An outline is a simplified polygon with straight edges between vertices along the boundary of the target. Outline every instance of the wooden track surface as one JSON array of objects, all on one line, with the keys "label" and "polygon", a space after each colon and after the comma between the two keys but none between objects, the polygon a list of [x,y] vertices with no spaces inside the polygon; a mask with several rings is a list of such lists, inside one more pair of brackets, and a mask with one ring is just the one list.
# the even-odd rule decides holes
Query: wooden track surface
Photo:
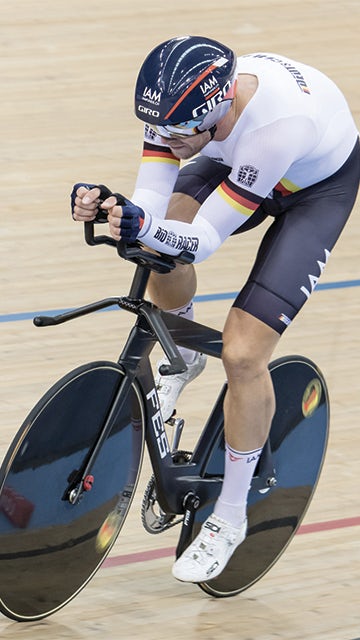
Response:
[{"label": "wooden track surface", "polygon": [[[110,310],[54,329],[35,329],[30,318],[41,310],[64,309],[127,292],[132,266],[119,261],[111,248],[89,248],[83,243],[81,226],[72,222],[69,212],[69,195],[74,181],[102,182],[130,196],[140,156],[142,127],[133,114],[133,87],[138,68],[147,52],[158,42],[183,33],[202,34],[224,41],[241,53],[258,50],[278,52],[314,65],[330,75],[343,90],[360,127],[359,43],[360,9],[359,0],[272,0],[236,0],[170,3],[163,0],[125,2],[121,0],[64,0],[60,3],[38,0],[2,0],[0,30],[1,126],[0,180],[1,232],[0,273],[1,292],[0,315],[0,453],[2,458],[12,437],[37,399],[54,381],[74,366],[95,359],[116,359],[132,318]],[[332,414],[329,449],[319,486],[301,531],[277,565],[259,583],[239,597],[215,601],[195,587],[174,582],[170,570],[177,533],[150,536],[142,529],[139,514],[142,491],[150,472],[146,461],[135,505],[109,561],[83,593],[58,614],[39,624],[19,624],[0,618],[1,639],[126,638],[206,640],[236,638],[251,640],[360,640],[360,533],[359,464],[360,289],[359,277],[360,199],[334,252],[318,290],[281,342],[277,354],[300,353],[314,359],[325,373],[330,390]],[[213,297],[237,291],[250,268],[263,228],[229,240],[212,258],[198,267],[199,296],[209,295],[210,301],[199,300],[196,318],[220,329],[232,300]],[[197,406],[186,426],[183,445],[189,448],[208,404],[209,394],[217,389],[223,376],[217,362],[208,366],[206,392],[204,379],[197,380],[183,395],[180,407]]]}]

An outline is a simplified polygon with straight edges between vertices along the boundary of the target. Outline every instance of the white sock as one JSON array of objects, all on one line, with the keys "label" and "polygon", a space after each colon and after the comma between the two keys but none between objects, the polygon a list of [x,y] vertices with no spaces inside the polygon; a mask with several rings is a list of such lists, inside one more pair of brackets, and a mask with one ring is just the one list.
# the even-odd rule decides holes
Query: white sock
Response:
[{"label": "white sock", "polygon": [[225,467],[224,478],[221,493],[215,505],[214,511],[215,515],[229,522],[235,527],[240,528],[246,517],[247,499],[252,477],[261,454],[262,448],[257,449],[253,451],[243,452],[237,451],[233,449],[226,442],[225,459]]},{"label": "white sock", "polygon": [[[192,299],[190,302],[186,304],[182,307],[175,309],[169,310],[169,313],[183,317],[184,317],[190,320],[194,320],[194,307]],[[184,360],[186,364],[192,364],[196,358],[197,352],[184,347],[179,347],[178,345],[178,349]]]}]

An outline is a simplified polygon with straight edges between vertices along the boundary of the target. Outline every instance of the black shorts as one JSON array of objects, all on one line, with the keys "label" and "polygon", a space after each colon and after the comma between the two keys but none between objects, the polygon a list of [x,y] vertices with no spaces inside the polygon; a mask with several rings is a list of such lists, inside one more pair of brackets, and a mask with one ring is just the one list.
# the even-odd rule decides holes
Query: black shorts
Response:
[{"label": "black shorts", "polygon": [[[358,191],[360,175],[360,146],[358,141],[346,162],[335,174],[324,180],[285,197],[275,192],[273,198],[266,198],[252,216],[234,233],[242,233],[259,224],[269,216],[274,218],[261,243],[253,266],[247,281],[240,291],[233,304],[261,320],[280,334],[286,329],[313,291],[335,244],[352,210]],[[190,195],[202,204],[209,195],[230,173],[231,168],[204,157],[199,157],[182,167],[174,191]]]}]

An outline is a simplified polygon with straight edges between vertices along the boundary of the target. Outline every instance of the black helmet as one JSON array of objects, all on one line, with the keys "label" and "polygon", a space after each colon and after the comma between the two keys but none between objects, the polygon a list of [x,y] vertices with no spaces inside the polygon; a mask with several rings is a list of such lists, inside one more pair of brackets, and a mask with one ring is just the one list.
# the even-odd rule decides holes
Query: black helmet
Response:
[{"label": "black helmet", "polygon": [[[237,62],[235,54],[231,49],[212,39],[196,36],[185,36],[171,39],[159,45],[149,53],[141,68],[137,79],[135,93],[135,113],[138,118],[149,124],[171,128],[180,125],[185,128],[203,131],[212,127],[226,112],[231,103]],[[219,107],[224,100],[228,102]]]}]

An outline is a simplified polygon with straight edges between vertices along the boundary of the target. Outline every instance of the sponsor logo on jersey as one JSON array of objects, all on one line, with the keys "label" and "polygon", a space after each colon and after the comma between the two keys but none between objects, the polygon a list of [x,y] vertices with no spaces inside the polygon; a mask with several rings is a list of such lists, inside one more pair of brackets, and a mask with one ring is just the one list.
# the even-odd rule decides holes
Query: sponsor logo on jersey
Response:
[{"label": "sponsor logo on jersey", "polygon": [[270,56],[265,54],[251,54],[243,57],[251,57],[259,59],[260,58],[268,60],[277,63],[281,65],[292,75],[301,91],[310,95],[310,91],[304,78],[300,71],[294,67],[291,62],[274,56]]},{"label": "sponsor logo on jersey", "polygon": [[185,250],[192,252],[197,252],[199,245],[199,238],[195,236],[183,236],[167,230],[159,226],[154,234],[154,238],[160,242],[175,249],[180,251]]}]

